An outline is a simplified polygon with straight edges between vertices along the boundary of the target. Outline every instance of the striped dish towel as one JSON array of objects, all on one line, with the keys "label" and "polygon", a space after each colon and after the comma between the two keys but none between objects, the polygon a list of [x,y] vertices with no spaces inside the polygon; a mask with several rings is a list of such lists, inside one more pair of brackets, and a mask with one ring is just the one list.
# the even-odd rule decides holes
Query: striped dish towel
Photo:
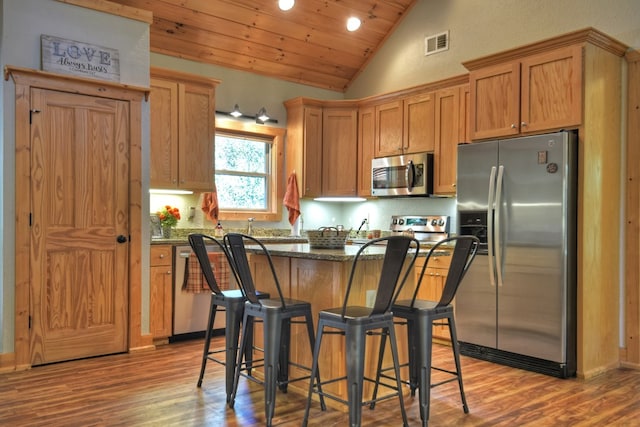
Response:
[{"label": "striped dish towel", "polygon": [[[183,291],[189,293],[196,293],[211,292],[202,271],[196,255],[192,253],[186,260],[186,265],[182,288]],[[217,283],[220,290],[225,290],[229,289],[230,270],[225,256],[221,253],[208,253],[209,258],[214,274]]]}]

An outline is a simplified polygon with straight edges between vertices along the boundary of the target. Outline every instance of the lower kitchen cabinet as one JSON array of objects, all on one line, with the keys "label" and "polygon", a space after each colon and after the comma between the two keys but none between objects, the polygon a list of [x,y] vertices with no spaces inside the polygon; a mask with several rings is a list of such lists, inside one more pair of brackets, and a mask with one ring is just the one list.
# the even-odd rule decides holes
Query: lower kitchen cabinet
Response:
[{"label": "lower kitchen cabinet", "polygon": [[[441,297],[451,261],[451,255],[447,256],[436,256],[432,257],[425,271],[423,281],[418,296],[419,299],[434,301],[438,301]],[[433,337],[450,341],[448,327],[439,325],[433,327]],[[414,267],[415,277],[415,283],[418,283],[426,258],[422,257],[417,259]]]},{"label": "lower kitchen cabinet", "polygon": [[172,262],[172,245],[152,245],[150,252],[150,319],[149,323],[150,327],[150,332],[155,343],[159,343],[167,341],[172,332],[172,289],[173,285]]}]

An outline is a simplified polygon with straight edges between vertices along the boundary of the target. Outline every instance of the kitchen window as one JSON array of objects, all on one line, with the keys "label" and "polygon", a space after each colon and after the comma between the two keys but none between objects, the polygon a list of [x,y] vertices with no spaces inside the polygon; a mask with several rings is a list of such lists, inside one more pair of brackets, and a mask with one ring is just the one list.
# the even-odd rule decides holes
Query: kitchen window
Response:
[{"label": "kitchen window", "polygon": [[244,220],[249,217],[265,221],[280,221],[281,217],[284,182],[282,148],[285,129],[228,120],[218,119],[216,130],[215,147],[215,178],[221,219]]}]

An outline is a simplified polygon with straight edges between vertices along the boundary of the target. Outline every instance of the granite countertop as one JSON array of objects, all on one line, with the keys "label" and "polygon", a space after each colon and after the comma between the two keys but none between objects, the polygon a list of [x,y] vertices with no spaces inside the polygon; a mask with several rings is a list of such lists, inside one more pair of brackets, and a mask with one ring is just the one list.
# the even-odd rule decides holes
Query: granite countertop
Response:
[{"label": "granite countertop", "polygon": [[[346,245],[341,249],[321,249],[311,248],[308,243],[276,244],[271,244],[267,243],[265,246],[272,256],[283,256],[293,258],[298,258],[322,260],[335,261],[352,261],[361,246],[359,245]],[[386,247],[373,245],[366,249],[362,259],[367,260],[376,260],[383,259]],[[256,245],[246,245],[247,252],[256,253],[261,253],[262,251],[260,247]],[[450,250],[436,250],[432,256],[445,256],[450,255]],[[419,256],[426,256],[427,249],[421,250]]]},{"label": "granite countertop", "polygon": [[[297,236],[253,236],[257,239],[264,243],[275,244],[307,243],[307,239],[305,237]],[[188,245],[188,234],[183,236],[179,236],[173,237],[169,239],[160,238],[151,240],[151,245],[157,245],[161,244],[168,245]]]}]

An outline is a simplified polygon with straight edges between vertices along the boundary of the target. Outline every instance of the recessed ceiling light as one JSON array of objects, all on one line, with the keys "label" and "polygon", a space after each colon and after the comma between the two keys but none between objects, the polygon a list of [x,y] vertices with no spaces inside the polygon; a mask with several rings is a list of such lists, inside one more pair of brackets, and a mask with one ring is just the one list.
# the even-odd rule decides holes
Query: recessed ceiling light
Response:
[{"label": "recessed ceiling light", "polygon": [[278,3],[280,9],[284,11],[288,11],[289,10],[294,6],[295,0],[279,0]]},{"label": "recessed ceiling light", "polygon": [[360,28],[361,22],[360,18],[354,17],[350,17],[347,21],[347,30],[352,32],[355,31]]}]

